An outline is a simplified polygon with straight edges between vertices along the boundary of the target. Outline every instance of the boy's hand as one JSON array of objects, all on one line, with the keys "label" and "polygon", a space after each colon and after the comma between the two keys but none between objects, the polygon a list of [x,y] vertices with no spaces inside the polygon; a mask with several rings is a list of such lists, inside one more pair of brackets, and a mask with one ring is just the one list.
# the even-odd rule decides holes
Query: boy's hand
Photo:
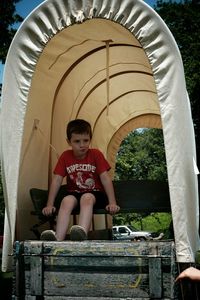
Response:
[{"label": "boy's hand", "polygon": [[199,281],[200,279],[200,270],[193,267],[188,267],[188,268],[181,272],[178,277],[177,277],[175,281],[177,282],[179,280],[186,278],[193,280],[195,280]]},{"label": "boy's hand", "polygon": [[50,216],[55,213],[56,209],[54,206],[47,206],[43,208],[42,211],[43,215],[48,216]]},{"label": "boy's hand", "polygon": [[120,207],[118,205],[114,204],[109,204],[106,206],[106,210],[112,215],[113,215],[120,211]]}]

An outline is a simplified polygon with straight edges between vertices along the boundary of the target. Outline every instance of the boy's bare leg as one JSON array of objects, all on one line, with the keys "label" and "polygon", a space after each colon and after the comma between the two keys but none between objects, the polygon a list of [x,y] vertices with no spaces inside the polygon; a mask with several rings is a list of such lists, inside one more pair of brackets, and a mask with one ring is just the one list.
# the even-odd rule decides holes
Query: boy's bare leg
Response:
[{"label": "boy's bare leg", "polygon": [[75,197],[71,195],[64,197],[61,203],[60,208],[58,213],[56,229],[56,237],[57,241],[63,241],[65,238],[69,224],[72,211],[77,204],[77,201]]},{"label": "boy's bare leg", "polygon": [[83,194],[80,200],[80,209],[79,222],[78,222],[81,227],[85,230],[86,234],[87,234],[90,228],[92,220],[93,212],[93,207],[95,203],[96,200],[94,195],[90,193],[87,193]]},{"label": "boy's bare leg", "polygon": [[92,219],[93,211],[93,207],[96,201],[94,195],[90,193],[86,193],[84,194],[83,194],[80,200],[80,210],[79,221],[79,225],[74,225],[71,227],[70,234],[70,239],[76,241],[82,241],[87,239],[87,235],[90,228]]}]

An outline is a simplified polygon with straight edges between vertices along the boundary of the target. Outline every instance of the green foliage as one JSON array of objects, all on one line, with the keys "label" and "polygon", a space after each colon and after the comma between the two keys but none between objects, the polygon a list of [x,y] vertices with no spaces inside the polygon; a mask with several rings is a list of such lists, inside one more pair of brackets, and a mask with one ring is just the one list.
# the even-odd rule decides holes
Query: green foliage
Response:
[{"label": "green foliage", "polygon": [[1,47],[0,48],[0,61],[4,64],[5,60],[9,46],[16,32],[17,31],[11,27],[15,24],[23,21],[23,18],[17,14],[16,15],[15,8],[16,3],[20,2],[22,0],[8,0],[10,1],[5,0],[1,0],[0,3],[0,32],[1,30],[0,39],[0,43]]},{"label": "green foliage", "polygon": [[114,225],[127,225],[131,224],[132,225],[139,230],[143,230],[153,232],[159,232],[157,233],[164,232],[168,233],[167,232],[170,226],[172,219],[171,214],[169,213],[157,213],[145,214],[129,213],[125,215],[121,214],[119,214],[114,216],[113,221]]},{"label": "green foliage", "polygon": [[[171,221],[171,214],[169,213],[151,213],[151,214],[142,219],[143,226],[143,230],[146,230],[154,232],[155,231],[160,232],[164,231],[169,228]],[[133,223],[134,226],[139,227],[140,225],[141,224],[136,221],[137,222]]]},{"label": "green foliage", "polygon": [[130,133],[127,137],[122,143],[119,150],[116,160],[116,169],[115,178],[116,180],[120,179],[126,180],[133,179],[142,180],[140,179],[155,180],[166,180],[167,176],[166,163],[163,136],[162,130],[158,129],[142,129]]},{"label": "green foliage", "polygon": [[187,88],[191,102],[192,114],[194,124],[196,140],[198,162],[200,159],[200,104],[200,95],[199,91],[200,83],[200,61],[199,57],[200,49],[200,0],[191,1],[187,0],[186,1],[176,2],[172,2],[158,1],[155,8],[158,13],[162,18],[168,26],[172,33],[175,39],[180,50],[183,62],[185,74]]},{"label": "green foliage", "polygon": [[132,224],[130,225],[137,224],[136,225],[133,226],[135,227],[142,230],[144,229],[143,223],[143,219],[148,216],[148,214],[142,213],[143,214],[135,213],[128,213],[126,214],[118,214],[113,216],[113,221],[114,225],[127,225]]}]

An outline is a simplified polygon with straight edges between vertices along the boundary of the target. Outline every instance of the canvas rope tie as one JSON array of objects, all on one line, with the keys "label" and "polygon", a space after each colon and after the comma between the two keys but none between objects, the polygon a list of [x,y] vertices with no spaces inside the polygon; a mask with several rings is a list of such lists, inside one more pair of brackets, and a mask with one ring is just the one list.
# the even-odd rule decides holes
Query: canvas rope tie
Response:
[{"label": "canvas rope tie", "polygon": [[109,112],[110,92],[110,84],[109,69],[110,55],[109,46],[111,42],[114,42],[110,39],[108,40],[102,41],[105,42],[106,48],[106,91],[107,99],[106,112],[107,117],[109,113]]}]

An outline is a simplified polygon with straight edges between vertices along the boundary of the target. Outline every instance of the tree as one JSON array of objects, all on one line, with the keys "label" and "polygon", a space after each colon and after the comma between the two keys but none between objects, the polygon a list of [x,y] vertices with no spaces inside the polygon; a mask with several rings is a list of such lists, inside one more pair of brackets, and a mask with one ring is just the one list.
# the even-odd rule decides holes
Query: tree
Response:
[{"label": "tree", "polygon": [[167,180],[166,162],[164,145],[163,134],[162,130],[158,129],[142,129],[130,133],[127,137],[122,143],[118,152],[116,160],[116,170],[115,179],[121,179],[127,180],[131,179],[140,180],[144,179],[155,180]]},{"label": "tree", "polygon": [[15,24],[23,21],[23,18],[17,14],[16,15],[16,11],[15,7],[16,3],[20,2],[22,0],[1,0],[0,3],[0,33],[1,31],[0,38],[0,46],[1,44],[0,53],[0,61],[5,64],[5,60],[7,53],[8,49],[16,31],[16,30],[11,27]]},{"label": "tree", "polygon": [[[115,180],[128,180],[132,179],[137,180],[159,180],[163,181],[167,180],[167,173],[163,133],[162,129],[139,129],[132,132],[124,139],[117,154],[116,163]],[[143,214],[135,213],[129,213],[127,214],[118,214],[114,216],[113,221],[114,225],[133,224],[138,224],[141,230],[143,230],[143,222],[147,216],[151,216],[151,219],[157,220],[158,224],[160,222],[160,214],[156,213],[141,213]],[[163,219],[162,215],[161,219]],[[148,198],[148,192],[147,195]]]},{"label": "tree", "polygon": [[[188,1],[190,0],[186,0],[178,3],[176,2],[171,2],[157,1],[155,9],[165,22],[168,26],[174,36],[181,53],[185,72],[186,82],[187,88],[191,103],[192,114],[194,125],[196,141],[197,159],[198,165],[200,162],[200,94],[199,90],[200,84],[200,62],[199,58],[200,48],[200,1],[198,0]],[[200,190],[200,184],[199,187]]]}]

